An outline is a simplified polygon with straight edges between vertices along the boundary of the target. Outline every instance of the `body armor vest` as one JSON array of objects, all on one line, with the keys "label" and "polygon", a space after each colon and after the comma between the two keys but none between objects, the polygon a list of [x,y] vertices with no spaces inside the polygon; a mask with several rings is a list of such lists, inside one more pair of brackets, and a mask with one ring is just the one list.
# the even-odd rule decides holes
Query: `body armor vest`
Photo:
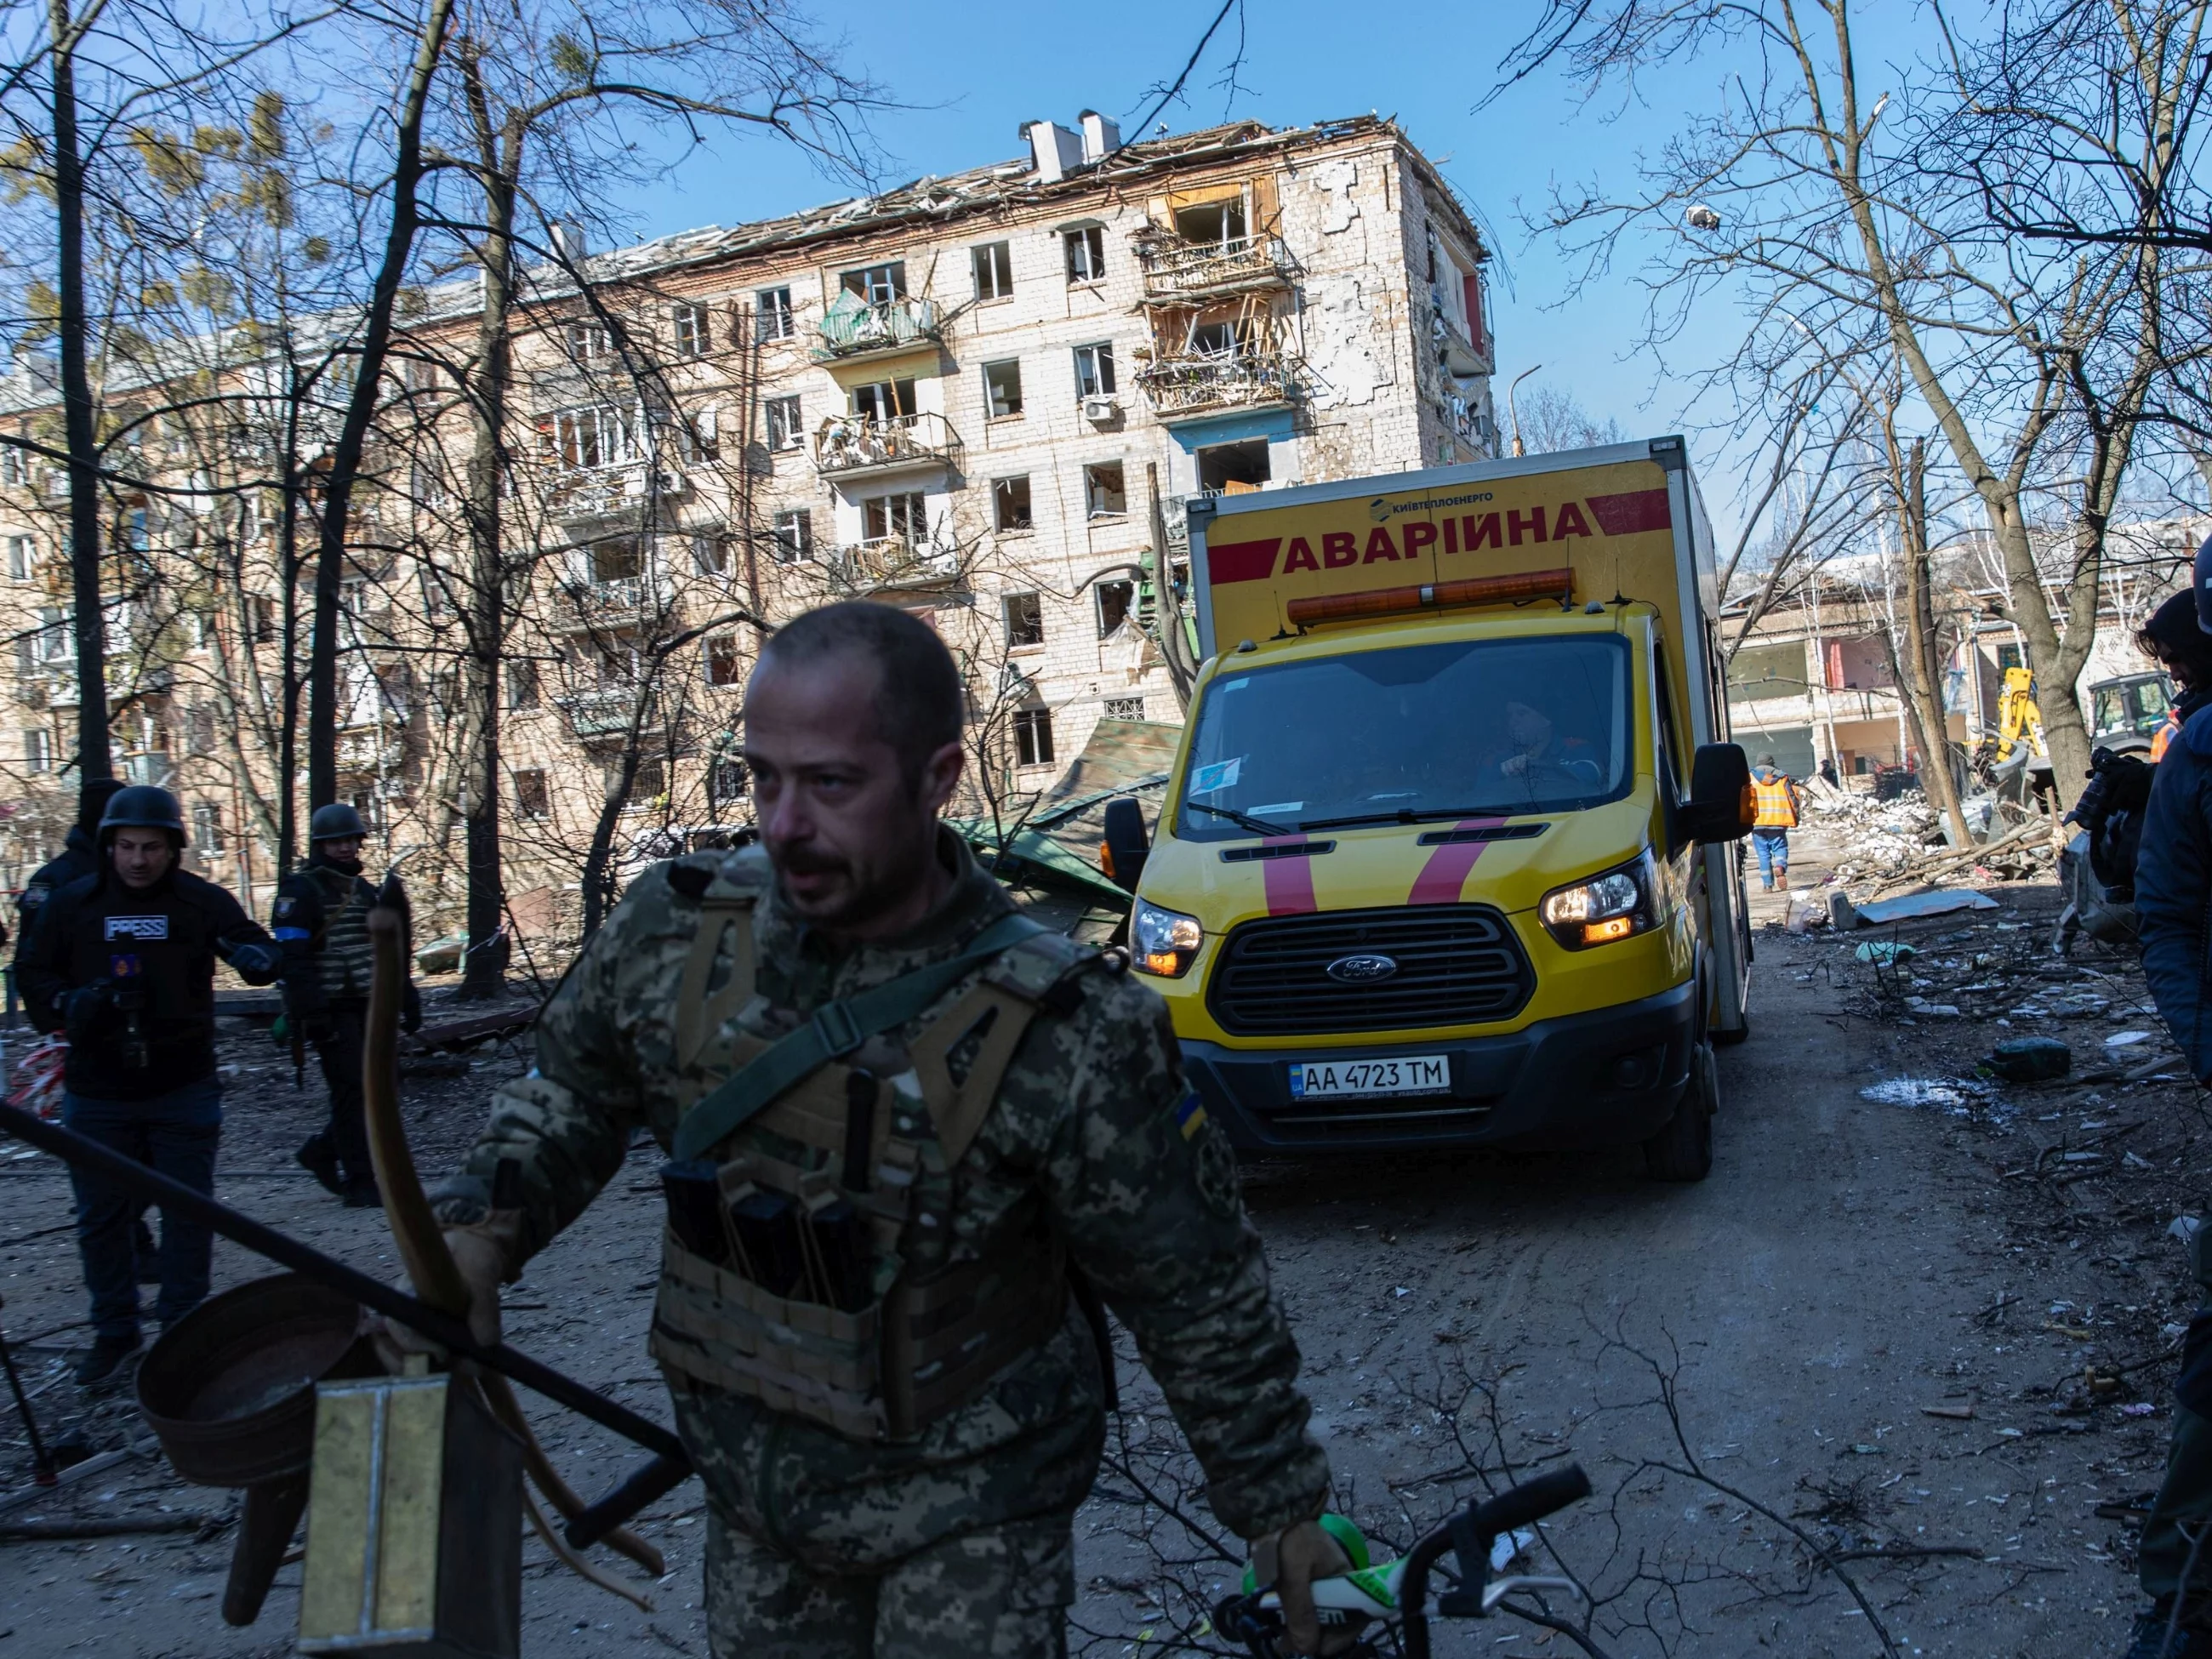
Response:
[{"label": "body armor vest", "polygon": [[[1043,997],[1087,954],[1048,933],[1007,946],[942,1013],[903,1046],[894,1031],[812,1071],[713,1151],[720,1212],[727,1223],[727,1265],[704,1258],[667,1229],[650,1349],[665,1370],[814,1421],[855,1440],[905,1440],[976,1398],[999,1372],[1049,1339],[1065,1320],[1069,1285],[1063,1256],[1035,1199],[1002,1219],[981,1260],[951,1261],[951,1174],[993,1106],[1006,1072]],[[676,1060],[687,1071],[735,1018],[729,1072],[742,1071],[802,1018],[757,994],[751,896],[716,884],[702,896],[700,928],[682,975],[675,1012]],[[772,1292],[748,1255],[731,1207],[760,1194],[794,1203],[805,1271],[789,1296]],[[823,1230],[810,1224],[835,1214],[861,1237],[858,1292],[838,1307],[823,1291],[838,1275],[820,1256]]]},{"label": "body armor vest", "polygon": [[376,889],[363,878],[326,865],[309,865],[305,871],[319,887],[325,908],[325,925],[317,950],[317,970],[325,995],[331,1000],[365,1000],[368,994],[373,955],[367,924],[368,914],[375,903]]}]

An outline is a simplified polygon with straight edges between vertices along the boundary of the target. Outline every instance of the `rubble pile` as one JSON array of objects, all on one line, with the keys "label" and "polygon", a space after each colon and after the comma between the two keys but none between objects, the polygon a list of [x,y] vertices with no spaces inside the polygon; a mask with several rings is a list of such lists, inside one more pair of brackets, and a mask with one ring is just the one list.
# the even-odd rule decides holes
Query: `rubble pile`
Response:
[{"label": "rubble pile", "polygon": [[1906,795],[1883,803],[1815,781],[1804,788],[1807,809],[1826,829],[1832,830],[1849,850],[1835,867],[1835,878],[1840,883],[1903,875],[1943,843],[1937,817],[1920,794]]}]

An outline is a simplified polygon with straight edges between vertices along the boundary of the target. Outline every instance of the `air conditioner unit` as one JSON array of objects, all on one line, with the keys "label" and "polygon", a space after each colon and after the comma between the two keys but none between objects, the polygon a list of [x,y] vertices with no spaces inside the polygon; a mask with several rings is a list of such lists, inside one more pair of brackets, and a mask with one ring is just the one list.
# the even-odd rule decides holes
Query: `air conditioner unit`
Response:
[{"label": "air conditioner unit", "polygon": [[1121,416],[1121,407],[1117,398],[1108,395],[1086,396],[1083,400],[1083,411],[1085,418],[1098,423],[1110,422]]}]

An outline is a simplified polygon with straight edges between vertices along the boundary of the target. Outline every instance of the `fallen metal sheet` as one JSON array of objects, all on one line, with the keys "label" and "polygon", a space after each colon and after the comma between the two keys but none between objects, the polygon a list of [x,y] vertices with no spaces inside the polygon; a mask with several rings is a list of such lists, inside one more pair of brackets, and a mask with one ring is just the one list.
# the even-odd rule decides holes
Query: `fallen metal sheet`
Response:
[{"label": "fallen metal sheet", "polygon": [[1984,894],[1971,890],[1939,890],[1856,906],[1855,914],[1860,925],[1881,925],[1892,921],[1938,915],[1958,911],[2000,908],[1997,903]]}]

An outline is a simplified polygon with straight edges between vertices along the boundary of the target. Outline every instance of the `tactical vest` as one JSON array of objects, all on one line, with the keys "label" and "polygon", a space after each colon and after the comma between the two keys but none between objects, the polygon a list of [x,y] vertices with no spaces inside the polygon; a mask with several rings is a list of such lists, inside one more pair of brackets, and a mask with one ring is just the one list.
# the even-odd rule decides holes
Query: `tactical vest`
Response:
[{"label": "tactical vest", "polygon": [[317,969],[325,995],[333,1000],[364,1000],[368,996],[373,954],[366,920],[374,902],[375,890],[362,878],[326,865],[307,866],[307,872],[322,890],[325,920],[317,953]]},{"label": "tactical vest", "polygon": [[1754,775],[1753,784],[1756,809],[1755,829],[1784,829],[1796,827],[1798,822],[1798,815],[1788,778],[1778,775],[1772,782],[1762,781]]},{"label": "tactical vest", "polygon": [[[1065,1320],[1069,1287],[1064,1256],[1036,1200],[1006,1218],[984,1259],[951,1263],[952,1173],[988,1114],[1017,1047],[1053,988],[1090,954],[1047,933],[1006,947],[941,1015],[902,1046],[896,1030],[805,1075],[712,1151],[725,1203],[754,1188],[793,1198],[811,1215],[843,1198],[866,1218],[871,1299],[856,1311],[776,1293],[693,1252],[668,1228],[649,1349],[665,1370],[820,1424],[857,1441],[905,1440],[975,1399],[999,1372],[1049,1339]],[[699,930],[682,974],[675,1009],[676,1061],[685,1073],[734,1017],[731,1074],[742,1071],[803,1019],[757,994],[752,895],[715,884],[702,896]],[[865,1194],[839,1186],[855,1094],[873,1100]]]}]

